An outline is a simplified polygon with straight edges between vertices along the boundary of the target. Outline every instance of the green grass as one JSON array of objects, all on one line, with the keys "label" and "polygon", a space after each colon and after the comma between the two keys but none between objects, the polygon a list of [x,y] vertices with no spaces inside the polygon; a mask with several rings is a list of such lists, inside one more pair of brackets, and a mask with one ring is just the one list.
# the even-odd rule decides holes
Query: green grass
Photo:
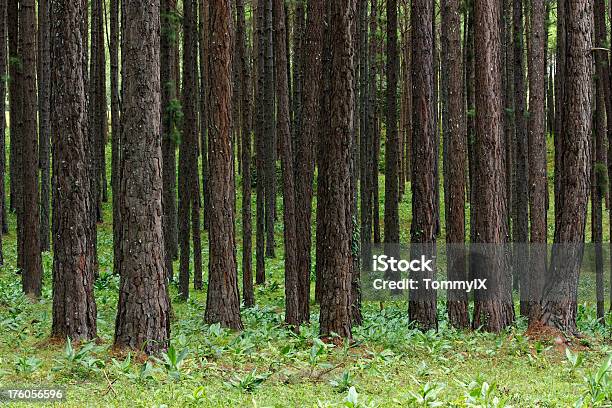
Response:
[{"label": "green grass", "polygon": [[[51,284],[52,255],[46,252],[42,258],[45,271],[43,297],[35,304],[20,293],[20,277],[15,274],[15,218],[10,216],[10,232],[4,239],[5,264],[0,269],[0,386],[52,385],[65,387],[68,393],[64,406],[123,406],[140,407],[163,406],[228,406],[286,407],[341,406],[419,406],[416,396],[431,388],[430,397],[446,406],[493,406],[494,396],[516,407],[569,407],[589,391],[584,377],[595,371],[611,352],[610,332],[597,323],[591,303],[580,306],[578,323],[586,337],[574,344],[585,360],[575,368],[553,339],[530,340],[524,335],[526,323],[519,319],[515,325],[500,335],[477,332],[459,332],[448,327],[440,304],[440,329],[438,333],[421,333],[408,325],[406,303],[400,302],[386,303],[382,311],[378,303],[364,303],[364,326],[354,328],[355,344],[350,347],[323,345],[317,340],[318,308],[313,302],[312,325],[301,327],[301,335],[296,335],[284,329],[282,319],[284,301],[282,247],[278,247],[277,259],[266,259],[267,285],[255,289],[257,307],[242,312],[245,330],[239,333],[204,324],[205,291],[192,291],[188,302],[179,301],[175,284],[170,289],[174,316],[172,322],[172,349],[168,354],[149,359],[137,353],[126,354],[112,351],[119,278],[112,273],[112,228],[110,203],[104,203],[104,221],[98,228],[100,278],[96,284],[99,341],[81,358],[70,358],[65,345],[49,341],[52,299]],[[400,206],[402,242],[409,240],[410,194],[408,188]],[[207,235],[203,232],[204,270],[206,274],[208,256]],[[240,211],[238,207],[237,234],[239,260],[241,255]],[[357,404],[347,402],[350,386],[358,393]],[[477,398],[485,382],[490,385],[490,396]],[[276,227],[277,243],[282,243],[282,226],[279,222]],[[171,358],[172,350],[177,356],[184,352],[184,359],[178,363]],[[381,201],[384,180],[381,176]],[[76,349],[92,346],[74,345]]]}]

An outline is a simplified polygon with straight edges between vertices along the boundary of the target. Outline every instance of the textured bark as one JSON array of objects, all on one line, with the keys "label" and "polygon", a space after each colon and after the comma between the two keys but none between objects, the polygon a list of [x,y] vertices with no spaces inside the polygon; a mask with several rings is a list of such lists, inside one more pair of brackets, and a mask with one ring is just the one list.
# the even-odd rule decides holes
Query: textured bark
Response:
[{"label": "textured bark", "polygon": [[40,235],[41,251],[47,251],[50,247],[50,157],[49,145],[50,141],[50,44],[49,31],[50,5],[48,0],[38,0],[38,54],[37,65],[39,116],[38,128],[39,144],[39,166],[41,175],[40,186]]},{"label": "textured bark", "polygon": [[[435,128],[434,95],[434,62],[433,47],[434,35],[432,24],[434,2],[430,0],[415,0],[412,4],[411,14],[412,22],[412,47],[413,116],[412,196],[412,212],[413,216],[410,230],[411,242],[427,250],[436,241],[436,171],[436,146],[437,140]],[[436,291],[426,290],[422,284],[419,290],[411,290],[409,304],[409,316],[422,330],[437,329],[436,302]],[[433,278],[433,273],[413,273],[412,278],[421,281],[425,278]]]},{"label": "textured bark", "polygon": [[265,283],[265,224],[266,220],[265,215],[266,211],[265,190],[265,133],[266,129],[265,122],[264,92],[265,84],[265,47],[264,18],[265,0],[258,0],[256,12],[257,24],[255,32],[258,46],[257,55],[257,77],[256,120],[255,136],[256,142],[256,172],[257,176],[256,189],[256,283],[261,284]]},{"label": "textured bark", "polygon": [[[525,77],[523,37],[523,0],[513,0],[513,34],[514,60],[513,64],[514,88],[515,140],[515,183],[513,183],[515,189],[513,202],[515,206],[512,233],[513,242],[517,243],[514,250],[514,257],[515,261],[513,274],[514,280],[520,284],[521,298],[526,299],[526,285],[524,273],[529,268],[526,262],[528,255],[525,250],[527,246],[523,245],[529,241],[529,216],[528,209],[529,205],[528,192],[528,140],[525,121],[526,104],[525,93]],[[524,317],[528,314],[528,304],[523,300],[519,310]]]},{"label": "textured bark", "polygon": [[[445,66],[447,71],[442,70],[441,76],[446,79],[447,88],[445,94],[448,99],[447,126],[444,130],[447,147],[445,180],[447,180],[447,188],[445,192],[446,226],[446,241],[449,245],[446,250],[451,250],[450,258],[453,262],[448,269],[448,280],[466,280],[466,271],[465,254],[462,248],[465,241],[465,191],[466,151],[463,86],[462,78],[463,72],[463,63],[461,49],[461,2],[457,0],[443,0],[441,4],[442,18],[442,55],[446,60]],[[457,328],[467,328],[469,324],[467,292],[458,290],[450,290],[447,295],[447,312],[450,323]]]},{"label": "textured bark", "polygon": [[320,84],[322,73],[322,48],[324,0],[312,0],[308,2],[305,38],[303,68],[304,84],[309,84],[303,88],[303,100],[301,118],[298,122],[301,126],[300,130],[296,132],[296,178],[298,182],[296,186],[296,238],[298,286],[298,305],[300,309],[300,322],[308,322],[310,318],[310,288],[312,235],[311,224],[315,155],[314,150],[319,119]]},{"label": "textured bark", "polygon": [[20,2],[19,10],[20,28],[20,34],[19,38],[23,67],[23,80],[21,84],[23,96],[23,121],[21,138],[23,195],[22,200],[23,210],[23,263],[22,284],[24,293],[37,297],[41,295],[42,283],[42,264],[40,248],[40,227],[38,163],[37,108],[36,77],[36,16],[34,0],[25,0]]},{"label": "textured bark", "polygon": [[469,233],[470,241],[474,241],[474,210],[475,196],[474,192],[475,168],[475,159],[474,155],[475,147],[475,91],[474,87],[475,81],[474,28],[474,0],[468,0],[466,11],[464,32],[465,32],[464,40],[465,76],[466,104],[467,111],[466,126],[466,138],[468,153],[468,199],[470,203],[469,215],[470,223],[470,229]]},{"label": "textured bark", "polygon": [[[475,157],[479,158],[475,164],[474,195],[474,234],[472,242],[490,244],[501,244],[507,241],[506,201],[498,199],[505,196],[504,145],[502,106],[501,68],[500,64],[501,52],[499,21],[501,15],[498,3],[484,0],[475,0],[475,52],[477,57],[475,61],[475,88],[476,126]],[[511,293],[511,282],[509,276],[505,276],[504,257],[493,247],[493,252],[487,259],[487,263],[476,270],[476,278],[488,279],[487,291],[477,289],[475,296],[473,328],[481,327],[488,331],[498,332],[512,323],[514,315]]]},{"label": "textured bark", "polygon": [[22,89],[21,85],[22,67],[19,45],[19,34],[20,28],[19,23],[18,0],[7,0],[7,18],[8,44],[9,78],[13,79],[9,81],[10,133],[10,206],[12,210],[16,212],[17,224],[16,223],[17,246],[17,269],[23,270],[23,225],[21,199],[22,182],[21,173],[21,137],[20,137],[22,121]]},{"label": "textured bark", "polygon": [[370,182],[369,181],[372,197],[372,207],[371,212],[372,224],[373,242],[380,243],[379,207],[378,192],[378,163],[380,144],[380,137],[378,124],[379,120],[377,98],[377,78],[378,66],[377,59],[378,42],[376,34],[378,27],[378,0],[372,0],[371,4],[370,25],[370,30],[369,59],[369,109],[368,113],[369,117],[368,123],[369,129],[368,131],[371,136],[370,151],[370,166],[369,170]]},{"label": "textured bark", "polygon": [[[607,189],[607,163],[605,139],[607,135],[606,110],[606,83],[605,79],[608,74],[608,62],[607,55],[601,49],[594,52],[595,62],[595,109],[593,117],[593,125],[594,135],[592,143],[592,160],[593,166],[591,176],[591,207],[592,241],[595,247],[596,287],[596,309],[598,319],[603,320],[605,311],[604,305],[603,258],[603,250],[602,246],[603,236],[603,207],[604,196]],[[605,48],[607,44],[607,39],[605,17],[605,1],[595,0],[594,8],[595,47]]]},{"label": "textured bark", "polygon": [[109,40],[110,72],[111,112],[111,177],[113,228],[113,252],[114,258],[113,271],[119,272],[120,244],[121,240],[120,236],[121,224],[119,206],[120,175],[121,147],[120,106],[119,83],[119,32],[120,28],[119,15],[119,0],[110,0],[110,36]]},{"label": "textured bark", "polygon": [[181,142],[179,148],[179,205],[178,210],[180,257],[179,288],[180,295],[184,299],[189,298],[190,262],[190,235],[193,240],[193,265],[194,287],[200,290],[202,283],[201,248],[201,240],[199,232],[199,186],[197,170],[198,158],[197,99],[198,94],[197,67],[197,37],[196,24],[197,4],[196,0],[189,0],[184,3],[183,18],[183,34],[184,40],[183,65],[182,108],[184,115]]},{"label": "textured bark", "polygon": [[[0,112],[3,112],[0,116],[0,180],[5,180],[6,166],[6,98],[7,84],[6,80],[7,74],[7,26],[6,22],[7,14],[7,0],[0,0],[0,20],[3,24],[0,30]],[[0,183],[0,226],[1,230],[0,237],[0,264],[3,264],[2,234],[7,233],[8,229],[6,206],[6,196],[5,183]]]},{"label": "textured bark", "polygon": [[265,72],[264,95],[264,109],[265,143],[264,153],[266,210],[265,215],[266,225],[266,257],[275,258],[275,245],[274,224],[276,213],[276,166],[277,144],[277,137],[275,133],[275,117],[274,113],[275,109],[274,91],[275,69],[273,54],[274,45],[273,42],[272,0],[265,0],[264,18],[265,24]]},{"label": "textured bark", "polygon": [[531,270],[528,276],[523,282],[528,285],[526,293],[529,304],[529,313],[530,323],[537,316],[541,294],[541,285],[546,273],[546,251],[537,251],[544,248],[547,241],[547,197],[548,193],[546,165],[547,161],[545,117],[545,56],[547,39],[544,29],[544,0],[531,0],[531,12],[529,62],[529,118],[528,122],[529,130],[528,136],[529,152],[529,167],[530,235],[530,239],[533,244],[530,259]]},{"label": "textured bark", "polygon": [[123,2],[126,24],[121,31],[124,43],[123,74],[130,81],[123,81],[122,157],[120,186],[121,230],[120,290],[115,332],[115,346],[142,350],[148,353],[154,353],[167,347],[170,334],[170,307],[164,261],[164,250],[162,224],[162,159],[160,125],[161,95],[159,57],[160,34],[159,17],[159,1],[128,0]]},{"label": "textured bark", "polygon": [[53,24],[51,28],[53,52],[52,81],[54,90],[51,116],[54,129],[52,142],[54,183],[53,188],[53,236],[53,315],[52,336],[62,339],[89,340],[96,337],[96,305],[93,292],[94,278],[94,267],[91,247],[88,242],[89,186],[88,180],[85,135],[83,131],[87,117],[85,107],[85,92],[81,60],[82,44],[79,26],[82,12],[81,3],[52,0]]},{"label": "textured bark", "polygon": [[557,218],[556,212],[559,211],[560,203],[560,190],[562,166],[563,144],[565,128],[563,128],[564,118],[564,114],[567,106],[563,106],[565,90],[565,81],[567,50],[566,16],[568,3],[564,0],[559,0],[557,3],[557,16],[556,39],[557,47],[555,81],[555,113],[554,146],[555,157],[554,166],[554,200],[555,218]]},{"label": "textured bark", "polygon": [[[591,146],[590,148],[592,89],[591,80],[593,75],[592,62],[593,10],[591,1],[582,0],[574,2],[565,1],[565,32],[566,44],[564,76],[567,81],[563,84],[563,94],[562,151],[560,180],[559,203],[555,213],[555,231],[554,242],[562,244],[571,243],[578,252],[584,239],[588,198],[590,185]],[[558,251],[553,250],[549,275],[543,290],[542,313],[539,320],[543,324],[570,333],[576,333],[577,286],[581,256],[575,253],[566,254],[567,250],[562,248]]]},{"label": "textured bark", "polygon": [[[284,42],[276,41],[274,45],[275,53],[275,61],[278,67],[275,83],[276,87],[276,97],[278,102],[277,113],[277,129],[281,150],[281,160],[283,179],[283,206],[285,261],[285,322],[296,330],[301,322],[298,304],[298,279],[296,263],[296,228],[295,205],[294,168],[290,128],[288,82],[287,72],[284,68],[287,62],[286,48]],[[274,0],[274,30],[278,38],[285,39],[286,32],[284,6],[284,0]]]},{"label": "textured bark", "polygon": [[[207,1],[199,1],[199,15],[200,41],[199,45],[200,69],[200,143],[202,187],[202,207],[203,223],[204,229],[208,229],[209,197],[208,177],[209,172],[208,167],[208,144],[207,140],[208,132],[208,94],[206,90],[208,89],[208,55],[209,49],[208,16],[209,6]],[[178,46],[175,46],[175,52],[178,52]]]},{"label": "textured bark", "polygon": [[250,77],[246,46],[246,34],[244,10],[244,0],[238,0],[236,4],[237,16],[237,27],[236,36],[240,69],[240,104],[241,122],[242,162],[242,241],[243,245],[242,262],[243,284],[243,298],[245,306],[249,307],[254,305],[253,277],[252,264],[252,222],[251,199],[251,116]]},{"label": "textured bark", "polygon": [[350,186],[350,167],[351,125],[354,105],[353,82],[353,45],[351,28],[353,13],[353,5],[351,0],[330,1],[330,49],[331,53],[330,70],[330,115],[329,120],[330,132],[328,137],[319,141],[321,145],[319,158],[321,177],[326,180],[325,188],[319,196],[324,214],[320,231],[324,244],[322,248],[322,259],[316,259],[322,263],[323,286],[321,296],[320,323],[320,334],[325,337],[335,333],[344,338],[351,338],[351,281],[350,268],[352,260],[349,246],[351,240],[348,225],[352,224],[352,220],[346,218],[347,208],[351,203],[346,199]]},{"label": "textured bark", "polygon": [[161,0],[161,25],[160,65],[161,69],[160,78],[162,90],[161,99],[162,158],[163,190],[162,198],[163,208],[163,223],[165,254],[165,267],[168,278],[172,281],[174,279],[173,262],[178,256],[178,245],[176,187],[176,146],[180,123],[178,123],[180,114],[176,94],[177,85],[174,81],[176,76],[174,69],[173,59],[176,52],[178,33],[178,25],[176,17],[176,0]]},{"label": "textured bark", "polygon": [[398,178],[399,142],[397,126],[397,84],[398,66],[397,37],[397,0],[387,0],[387,33],[387,55],[386,72],[387,76],[386,99],[386,132],[385,155],[385,197],[384,220],[384,243],[399,243],[399,213],[398,209],[399,193]]},{"label": "textured bark", "polygon": [[209,241],[209,277],[205,318],[206,323],[221,323],[221,325],[235,329],[242,329],[236,267],[233,197],[232,187],[234,175],[231,158],[231,81],[232,21],[231,8],[229,0],[212,0],[210,4],[210,23],[211,33],[209,70],[210,86],[209,90],[210,112],[209,132],[210,198]]}]

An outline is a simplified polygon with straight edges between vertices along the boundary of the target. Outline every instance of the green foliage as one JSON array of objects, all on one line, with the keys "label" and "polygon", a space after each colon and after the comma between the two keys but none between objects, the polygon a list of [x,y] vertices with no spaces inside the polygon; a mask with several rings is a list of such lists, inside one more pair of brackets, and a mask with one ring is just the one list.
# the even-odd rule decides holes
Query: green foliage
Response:
[{"label": "green foliage", "polygon": [[184,362],[185,358],[189,352],[189,351],[186,347],[178,353],[174,345],[170,345],[166,353],[161,353],[161,358],[155,358],[155,362],[156,361],[162,364],[168,374],[169,377],[175,380],[179,380],[181,373],[181,368]]},{"label": "green foliage", "polygon": [[345,370],[340,377],[329,381],[330,385],[334,388],[339,392],[346,392],[349,388],[353,386],[353,377],[349,371]]},{"label": "green foliage", "polygon": [[269,377],[269,373],[257,374],[257,370],[253,369],[252,371],[243,376],[236,375],[226,383],[229,387],[234,387],[244,392],[250,393],[254,392],[259,388],[260,388],[265,381]]},{"label": "green foliage", "polygon": [[14,367],[16,373],[21,374],[26,376],[33,373],[37,371],[42,364],[42,360],[39,359],[33,356],[28,357],[20,356],[16,361]]},{"label": "green foliage", "polygon": [[[177,145],[181,143],[181,131],[183,124],[183,117],[184,117],[180,100],[176,99],[172,99],[169,103],[165,111],[165,120],[167,121],[168,127],[170,130],[170,134],[168,135]],[[173,86],[172,84],[168,84],[165,86]]]},{"label": "green foliage", "polygon": [[577,407],[608,407],[612,406],[612,380],[611,376],[612,372],[612,355],[610,355],[601,365],[596,371],[590,373],[583,378],[586,385],[586,389],[575,405]]}]

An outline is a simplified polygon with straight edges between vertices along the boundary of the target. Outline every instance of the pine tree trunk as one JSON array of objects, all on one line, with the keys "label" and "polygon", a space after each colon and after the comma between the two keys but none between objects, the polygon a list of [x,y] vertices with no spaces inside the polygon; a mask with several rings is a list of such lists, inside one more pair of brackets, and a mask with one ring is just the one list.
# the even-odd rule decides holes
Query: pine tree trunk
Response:
[{"label": "pine tree trunk", "polygon": [[53,315],[52,336],[64,340],[68,337],[72,340],[89,340],[96,337],[96,303],[94,297],[94,262],[88,241],[89,193],[85,135],[83,131],[86,119],[85,106],[85,92],[81,62],[82,48],[79,26],[82,14],[81,3],[52,0],[53,23],[50,37],[53,41],[53,62],[51,79],[55,91],[51,114],[54,130],[52,137],[54,186],[53,191],[53,234],[55,238],[53,242]]},{"label": "pine tree trunk", "polygon": [[229,0],[212,0],[210,4],[210,53],[209,57],[210,99],[209,145],[210,149],[209,163],[210,167],[209,268],[209,277],[205,321],[210,324],[219,322],[222,326],[237,329],[242,329],[236,267],[233,197],[232,187],[234,175],[231,158],[231,68],[232,40],[230,35],[232,28],[232,14]]},{"label": "pine tree trunk", "polygon": [[40,248],[40,220],[39,197],[38,162],[37,109],[36,76],[36,13],[34,0],[22,0],[19,7],[20,35],[19,37],[23,68],[22,85],[23,105],[23,123],[21,136],[23,197],[22,196],[23,214],[23,266],[22,283],[24,293],[37,297],[41,296],[42,282],[42,264]]},{"label": "pine tree trunk", "polygon": [[530,261],[531,269],[522,283],[528,287],[523,289],[527,296],[524,300],[529,302],[529,314],[530,324],[539,313],[539,301],[541,297],[541,286],[546,273],[547,259],[547,208],[546,204],[548,192],[547,179],[547,158],[545,118],[545,58],[547,39],[544,29],[544,0],[531,0],[530,48],[529,59],[529,110],[528,123],[529,131],[528,135],[529,153],[529,181],[530,221],[531,229],[530,234],[531,246]]},{"label": "pine tree trunk", "polygon": [[168,344],[170,333],[170,305],[168,296],[167,277],[164,265],[164,252],[162,218],[162,168],[161,135],[159,122],[161,106],[160,99],[159,43],[160,39],[159,14],[159,1],[128,0],[124,2],[125,21],[130,22],[129,28],[123,25],[122,35],[126,52],[123,56],[123,76],[132,80],[123,82],[123,96],[122,145],[124,154],[121,164],[120,197],[121,219],[134,221],[121,223],[120,291],[115,331],[115,346],[142,350],[149,354],[165,349]]},{"label": "pine tree trunk", "polygon": [[[200,136],[201,160],[202,194],[202,205],[203,225],[204,229],[208,229],[209,199],[209,194],[208,181],[209,177],[208,162],[208,144],[207,140],[208,130],[208,79],[207,75],[208,71],[208,52],[209,54],[208,13],[209,9],[208,2],[201,0],[199,3],[199,21],[200,35],[199,39],[200,75]],[[176,53],[179,46],[175,46]]]},{"label": "pine tree trunk", "polygon": [[38,0],[38,64],[39,130],[39,164],[41,175],[40,207],[41,251],[48,251],[50,247],[50,228],[49,224],[50,214],[50,154],[49,147],[51,134],[50,133],[50,67],[51,63],[50,58],[50,45],[49,30],[50,6],[48,0]]},{"label": "pine tree trunk", "polygon": [[[432,23],[434,3],[430,0],[415,0],[412,4],[411,16],[412,20],[412,48],[413,116],[413,123],[412,192],[412,220],[410,234],[413,245],[411,249],[412,255],[433,255],[436,237],[436,180],[437,164],[436,151],[437,137],[434,105],[436,100],[434,96],[434,35]],[[435,272],[413,272],[411,278],[420,281],[420,289],[410,291],[409,310],[410,320],[415,322],[422,330],[437,329],[436,302],[436,291],[425,289],[423,279],[434,277]]]},{"label": "pine tree trunk", "polygon": [[505,154],[504,146],[502,91],[502,73],[500,64],[501,48],[499,21],[501,15],[498,3],[484,0],[475,0],[475,40],[474,47],[477,58],[475,60],[475,80],[476,136],[474,156],[478,158],[475,164],[474,195],[474,235],[471,241],[475,243],[483,243],[484,257],[470,260],[478,266],[472,270],[475,278],[487,279],[487,289],[475,291],[473,328],[482,327],[486,331],[498,332],[511,324],[514,319],[514,313],[511,294],[511,277],[506,275],[506,261],[498,246],[506,241],[507,231],[507,212],[506,201],[498,199],[505,196],[506,178],[504,159]]},{"label": "pine tree trunk", "polygon": [[354,108],[353,79],[353,41],[351,37],[351,28],[354,6],[351,0],[330,1],[330,51],[331,55],[330,68],[330,97],[329,136],[319,141],[321,154],[319,158],[321,178],[326,180],[324,190],[318,195],[324,215],[319,226],[324,244],[321,248],[321,258],[317,258],[317,262],[322,262],[321,275],[323,279],[320,314],[320,335],[326,337],[334,333],[343,338],[351,338],[351,262],[349,226],[353,221],[346,218],[347,208],[351,203],[345,199],[350,189],[350,174],[351,120]]},{"label": "pine tree trunk", "polygon": [[120,235],[121,225],[119,206],[120,188],[121,137],[119,81],[119,32],[120,28],[119,11],[119,0],[110,0],[110,36],[109,47],[110,63],[111,107],[111,175],[112,203],[113,231],[113,252],[114,258],[113,271],[119,272],[120,245],[121,239]]},{"label": "pine tree trunk", "polygon": [[[457,0],[443,0],[441,4],[442,18],[442,55],[445,60],[444,66],[448,70],[441,73],[446,80],[447,88],[445,94],[448,99],[447,126],[444,130],[447,147],[445,180],[447,180],[447,189],[445,196],[447,253],[450,260],[448,270],[448,279],[457,281],[466,280],[466,260],[464,248],[465,236],[465,187],[466,153],[463,87],[462,77],[463,73],[463,62],[461,50],[461,2]],[[457,328],[469,328],[468,303],[467,292],[459,290],[450,290],[447,295],[447,312],[450,323]]]},{"label": "pine tree trunk", "polygon": [[177,47],[178,27],[176,5],[176,0],[161,0],[161,25],[160,64],[161,68],[160,77],[162,90],[161,99],[162,158],[163,192],[162,196],[163,208],[163,223],[165,251],[165,268],[170,281],[174,280],[173,267],[173,262],[178,256],[178,246],[176,186],[176,143],[179,136],[179,104],[176,95],[177,85],[174,81],[175,77],[173,59]]},{"label": "pine tree trunk", "polygon": [[265,0],[264,20],[265,22],[265,72],[264,95],[265,138],[264,151],[266,211],[265,213],[266,225],[266,257],[275,258],[275,245],[274,224],[276,213],[276,168],[277,140],[275,132],[275,106],[274,91],[275,69],[273,54],[274,45],[273,41],[272,0]]},{"label": "pine tree trunk", "polygon": [[311,227],[315,154],[314,149],[317,140],[317,135],[319,119],[319,105],[321,90],[322,64],[321,57],[322,52],[324,0],[313,0],[308,2],[303,66],[304,84],[309,84],[303,88],[303,107],[300,121],[301,129],[296,132],[296,164],[296,217],[296,235],[298,290],[300,314],[299,318],[300,322],[308,322],[310,318],[310,289],[312,232]]},{"label": "pine tree trunk", "polygon": [[258,48],[257,53],[257,87],[256,110],[256,172],[257,176],[256,189],[256,284],[265,284],[265,254],[266,202],[265,188],[266,186],[265,150],[266,136],[265,113],[265,83],[266,79],[265,72],[265,36],[264,31],[265,11],[265,0],[258,0],[256,13],[257,19],[256,35]]},{"label": "pine tree trunk", "polygon": [[242,160],[241,159],[242,171],[242,241],[243,245],[242,258],[243,288],[243,298],[245,306],[249,307],[254,305],[253,277],[252,264],[252,232],[251,195],[251,117],[250,78],[246,46],[246,34],[244,10],[244,0],[238,0],[236,4],[237,16],[237,29],[236,34],[240,72],[240,102],[241,124]]},{"label": "pine tree trunk", "polygon": [[[6,166],[6,99],[7,84],[6,80],[7,72],[7,26],[6,22],[7,14],[7,0],[0,0],[0,20],[3,24],[0,30],[0,122],[0,180],[5,180]],[[2,235],[8,232],[7,214],[6,207],[6,196],[5,183],[0,183],[0,264],[2,264],[4,259],[2,245]]]}]

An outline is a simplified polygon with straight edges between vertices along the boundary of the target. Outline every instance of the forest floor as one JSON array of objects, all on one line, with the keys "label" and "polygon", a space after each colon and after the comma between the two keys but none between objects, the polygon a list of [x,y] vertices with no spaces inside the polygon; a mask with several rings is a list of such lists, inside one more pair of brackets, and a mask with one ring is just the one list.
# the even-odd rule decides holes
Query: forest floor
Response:
[{"label": "forest floor", "polygon": [[[107,202],[98,235],[100,275],[95,287],[98,310],[98,341],[81,345],[63,344],[50,340],[52,295],[51,286],[52,255],[46,252],[42,258],[45,271],[43,297],[37,304],[21,294],[19,276],[15,274],[15,219],[10,217],[11,232],[4,238],[5,263],[0,269],[0,386],[59,386],[66,390],[65,406],[76,407],[92,406],[171,407],[199,406],[214,407],[320,407],[419,406],[488,407],[500,406],[529,407],[568,407],[592,397],[610,398],[612,380],[596,375],[612,351],[611,331],[612,319],[608,316],[607,329],[598,323],[591,303],[580,304],[577,323],[584,337],[571,343],[569,352],[556,338],[530,339],[526,334],[526,322],[519,318],[515,325],[501,334],[455,331],[447,325],[441,304],[439,332],[421,333],[408,325],[406,303],[400,302],[386,303],[382,310],[378,303],[364,303],[364,324],[354,329],[355,343],[345,347],[324,344],[318,340],[318,307],[312,304],[311,326],[302,326],[299,336],[283,328],[283,264],[280,244],[276,259],[267,260],[267,284],[256,287],[256,307],[241,311],[246,330],[238,333],[203,324],[206,291],[192,291],[188,302],[178,300],[176,286],[171,284],[170,293],[173,306],[172,345],[166,354],[149,358],[138,353],[117,353],[112,347],[119,278],[112,273],[112,227],[110,206]],[[400,208],[402,220],[402,241],[406,243],[409,218],[409,200],[405,197]],[[241,255],[240,224],[237,220],[238,260]],[[277,224],[277,243],[282,243],[282,224]],[[203,256],[206,273],[208,247],[205,243]]]}]

